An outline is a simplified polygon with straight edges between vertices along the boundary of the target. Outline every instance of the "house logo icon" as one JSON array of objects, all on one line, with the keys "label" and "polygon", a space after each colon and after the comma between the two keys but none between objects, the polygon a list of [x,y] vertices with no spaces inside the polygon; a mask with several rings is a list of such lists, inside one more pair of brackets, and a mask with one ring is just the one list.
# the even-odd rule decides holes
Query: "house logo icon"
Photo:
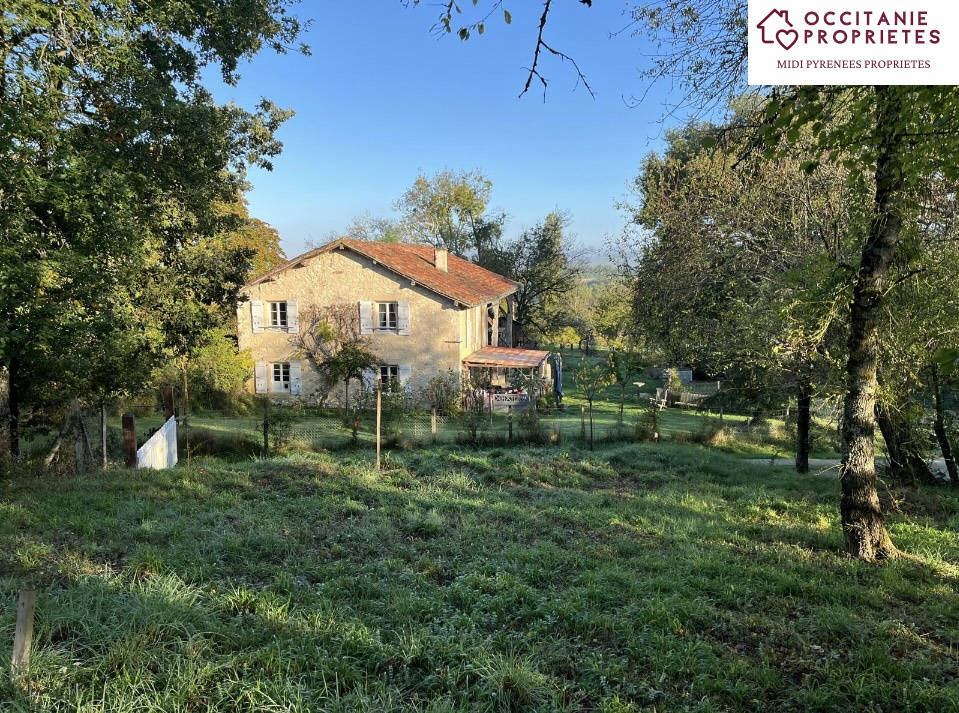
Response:
[{"label": "house logo icon", "polygon": [[761,32],[761,39],[764,44],[779,44],[786,50],[791,49],[798,40],[799,36],[789,19],[787,10],[772,9],[756,26]]}]

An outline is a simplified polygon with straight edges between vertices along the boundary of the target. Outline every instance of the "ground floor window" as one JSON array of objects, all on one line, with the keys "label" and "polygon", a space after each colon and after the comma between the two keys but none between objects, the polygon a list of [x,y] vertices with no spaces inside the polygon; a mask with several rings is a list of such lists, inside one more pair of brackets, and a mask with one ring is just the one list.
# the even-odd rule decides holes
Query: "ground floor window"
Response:
[{"label": "ground floor window", "polygon": [[291,380],[290,377],[290,363],[274,363],[272,366],[272,386],[271,391],[278,392],[289,392]]},{"label": "ground floor window", "polygon": [[387,392],[397,390],[399,383],[399,369],[398,365],[381,365],[379,368],[379,376],[382,390]]}]

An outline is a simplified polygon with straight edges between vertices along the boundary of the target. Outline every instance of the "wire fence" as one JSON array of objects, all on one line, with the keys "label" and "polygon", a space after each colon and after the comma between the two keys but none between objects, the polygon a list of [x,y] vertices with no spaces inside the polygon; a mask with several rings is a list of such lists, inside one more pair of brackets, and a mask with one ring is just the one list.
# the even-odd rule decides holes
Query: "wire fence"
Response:
[{"label": "wire fence", "polygon": [[[479,411],[450,414],[427,408],[391,407],[381,410],[380,442],[383,449],[416,449],[438,444],[460,444],[466,446],[520,446],[528,444],[584,446],[621,441],[674,441],[726,446],[733,442],[759,450],[788,452],[794,437],[788,412],[767,413],[760,424],[745,416],[688,408],[657,409],[637,399],[621,410],[617,404],[605,402],[594,407],[591,420],[587,406],[575,404],[566,408],[501,414]],[[247,413],[209,411],[177,414],[179,460],[184,463],[201,456],[237,457],[244,458],[302,451],[375,450],[377,436],[375,409],[327,409],[260,403]],[[116,404],[105,410],[89,406],[78,410],[75,429],[63,426],[27,429],[21,442],[22,459],[57,471],[90,470],[106,464],[123,464],[126,460],[122,414],[134,413],[134,441],[139,447],[166,421],[160,407],[138,403]],[[834,433],[825,427],[820,434],[823,450],[831,450]]]}]

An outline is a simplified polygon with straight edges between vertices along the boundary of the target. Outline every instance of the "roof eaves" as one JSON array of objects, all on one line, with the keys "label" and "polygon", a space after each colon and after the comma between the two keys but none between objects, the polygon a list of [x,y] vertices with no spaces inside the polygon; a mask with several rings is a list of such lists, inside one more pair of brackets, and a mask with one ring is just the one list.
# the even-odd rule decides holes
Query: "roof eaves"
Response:
[{"label": "roof eaves", "polygon": [[491,299],[500,299],[515,293],[519,287],[519,283],[504,276],[497,276],[512,284],[512,288],[498,295],[492,295],[488,298],[472,301],[464,300],[449,294],[438,288],[424,284],[385,263],[357,246],[356,242],[346,238],[340,238],[327,244],[306,252],[289,260],[256,279],[244,285],[241,289],[245,289],[266,282],[270,281],[282,272],[305,263],[309,259],[337,248],[351,250],[365,257],[375,264],[379,265],[405,279],[410,280],[413,285],[418,285],[453,302],[455,305],[474,306],[487,302]]}]

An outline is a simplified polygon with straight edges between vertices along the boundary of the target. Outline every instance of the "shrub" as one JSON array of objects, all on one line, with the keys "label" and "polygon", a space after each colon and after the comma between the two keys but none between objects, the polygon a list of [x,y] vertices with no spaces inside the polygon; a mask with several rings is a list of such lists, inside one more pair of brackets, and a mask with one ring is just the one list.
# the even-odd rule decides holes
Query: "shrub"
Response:
[{"label": "shrub", "polygon": [[[200,345],[191,352],[186,360],[185,365],[191,411],[218,410],[233,414],[248,414],[253,406],[253,397],[246,390],[246,383],[254,366],[252,356],[248,350],[238,351],[234,339],[226,328],[217,328],[206,332]],[[184,364],[171,363],[159,372],[155,380],[155,387],[165,385],[173,386],[183,399]],[[151,399],[155,399],[155,388],[150,393]]]},{"label": "shrub", "polygon": [[728,436],[724,424],[717,419],[708,418],[703,420],[698,430],[690,435],[690,441],[696,443],[709,446],[718,445],[717,440],[720,439],[725,440]]},{"label": "shrub", "polygon": [[634,434],[637,441],[651,441],[657,439],[659,430],[658,423],[658,412],[657,408],[654,404],[650,404],[636,422],[634,428]]},{"label": "shrub", "polygon": [[292,440],[296,422],[302,420],[305,414],[305,410],[302,404],[295,403],[289,405],[273,406],[270,410],[269,430],[271,446],[276,449],[286,445]]},{"label": "shrub", "polygon": [[180,460],[185,460],[186,454],[195,457],[203,456],[232,457],[240,457],[244,458],[262,453],[262,444],[261,440],[242,433],[217,431],[204,428],[190,427],[186,429],[178,429],[178,448],[180,455]]},{"label": "shrub", "polygon": [[518,414],[517,422],[523,439],[532,442],[545,442],[547,435],[537,412],[531,408]]},{"label": "shrub", "polygon": [[458,377],[451,369],[446,372],[435,376],[422,388],[422,393],[417,400],[436,408],[438,413],[448,416],[456,416],[461,410],[461,396]]},{"label": "shrub", "polygon": [[671,367],[663,373],[664,385],[672,393],[680,393],[684,387],[677,368]]}]

